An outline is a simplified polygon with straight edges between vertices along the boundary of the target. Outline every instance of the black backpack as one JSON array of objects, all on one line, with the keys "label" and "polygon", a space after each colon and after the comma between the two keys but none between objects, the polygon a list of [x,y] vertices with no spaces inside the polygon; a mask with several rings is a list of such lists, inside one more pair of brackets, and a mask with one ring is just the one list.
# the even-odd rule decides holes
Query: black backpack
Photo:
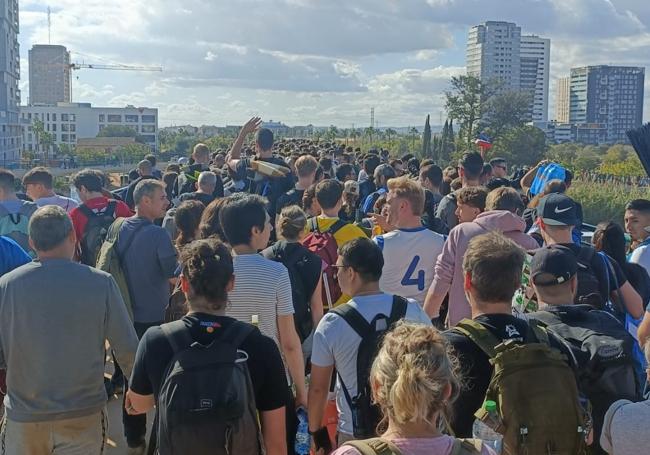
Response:
[{"label": "black backpack", "polygon": [[308,338],[313,329],[313,322],[311,308],[311,296],[306,289],[303,277],[303,268],[307,260],[305,256],[309,253],[301,245],[297,245],[293,254],[284,254],[287,252],[280,248],[280,243],[278,242],[269,249],[269,253],[263,252],[264,256],[270,259],[281,263],[287,268],[291,284],[293,307],[294,305],[294,321],[297,332],[302,343]]},{"label": "black backpack", "polygon": [[604,308],[605,303],[600,292],[600,286],[599,281],[594,272],[591,264],[594,257],[597,253],[593,247],[582,244],[576,258],[578,263],[578,270],[577,274],[578,284],[574,303],[578,304],[587,303],[597,308]]},{"label": "black backpack", "polygon": [[80,205],[79,210],[87,217],[87,222],[80,243],[81,255],[80,259],[83,264],[95,267],[99,252],[105,240],[110,227],[116,219],[115,213],[117,202],[114,200],[110,200],[106,208],[100,212],[96,213],[84,204]]},{"label": "black backpack", "polygon": [[559,336],[569,344],[579,364],[577,373],[578,386],[581,392],[591,402],[594,428],[595,453],[602,453],[597,444],[600,438],[604,416],[610,405],[621,398],[637,402],[640,398],[640,388],[635,373],[635,362],[633,353],[634,339],[617,319],[607,312],[595,309],[589,305],[568,305],[554,308],[550,311],[542,311],[530,314],[529,317],[543,323],[549,331]]},{"label": "black backpack", "polygon": [[254,392],[247,364],[248,355],[239,349],[240,344],[255,330],[254,326],[234,320],[220,337],[206,346],[196,343],[184,321],[180,320],[159,326],[175,352],[164,375],[157,402],[157,445],[159,455],[178,454],[207,455],[259,455],[263,453],[263,443],[257,416]]},{"label": "black backpack", "polygon": [[340,374],[338,374],[346,401],[352,411],[353,429],[355,439],[367,439],[377,436],[377,427],[381,419],[381,412],[378,406],[372,403],[371,392],[371,386],[369,380],[371,366],[377,354],[383,337],[393,324],[405,317],[408,303],[405,298],[394,295],[390,316],[381,313],[376,315],[370,323],[351,305],[345,304],[330,310],[343,318],[346,322],[361,338],[356,362],[357,380],[357,395],[352,398]]}]

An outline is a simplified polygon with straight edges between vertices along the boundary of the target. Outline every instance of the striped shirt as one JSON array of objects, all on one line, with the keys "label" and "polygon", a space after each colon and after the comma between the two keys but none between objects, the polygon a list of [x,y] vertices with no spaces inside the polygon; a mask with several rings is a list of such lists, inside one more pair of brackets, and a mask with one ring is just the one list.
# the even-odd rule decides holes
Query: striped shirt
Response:
[{"label": "striped shirt", "polygon": [[258,327],[263,334],[273,339],[279,347],[277,316],[289,315],[294,313],[290,279],[286,267],[281,263],[269,260],[258,254],[233,255],[235,281],[234,289],[229,294],[229,304],[226,311],[226,315],[251,324],[253,315],[258,315]]}]

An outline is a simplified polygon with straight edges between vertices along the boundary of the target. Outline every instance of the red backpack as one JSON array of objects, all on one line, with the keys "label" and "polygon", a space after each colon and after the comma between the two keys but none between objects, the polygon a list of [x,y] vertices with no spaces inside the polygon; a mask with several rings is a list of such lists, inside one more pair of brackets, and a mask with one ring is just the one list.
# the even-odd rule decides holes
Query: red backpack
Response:
[{"label": "red backpack", "polygon": [[308,249],[320,257],[323,262],[322,279],[323,277],[323,301],[328,309],[332,308],[335,302],[340,298],[342,294],[336,275],[336,267],[334,267],[338,258],[338,246],[334,236],[335,233],[347,224],[347,223],[339,219],[328,229],[324,231],[319,230],[318,222],[316,218],[311,218],[309,221],[310,234],[303,240],[302,244]]}]

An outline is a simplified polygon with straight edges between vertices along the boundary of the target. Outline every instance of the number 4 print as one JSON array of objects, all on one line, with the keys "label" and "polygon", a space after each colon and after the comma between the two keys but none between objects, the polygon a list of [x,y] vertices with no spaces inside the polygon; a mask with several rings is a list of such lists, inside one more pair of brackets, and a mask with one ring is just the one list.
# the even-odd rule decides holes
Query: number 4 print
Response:
[{"label": "number 4 print", "polygon": [[404,286],[408,286],[417,285],[419,291],[424,290],[425,284],[425,271],[420,269],[417,273],[417,277],[415,279],[413,276],[416,269],[420,260],[420,256],[416,255],[411,262],[403,278],[402,277],[401,284]]}]

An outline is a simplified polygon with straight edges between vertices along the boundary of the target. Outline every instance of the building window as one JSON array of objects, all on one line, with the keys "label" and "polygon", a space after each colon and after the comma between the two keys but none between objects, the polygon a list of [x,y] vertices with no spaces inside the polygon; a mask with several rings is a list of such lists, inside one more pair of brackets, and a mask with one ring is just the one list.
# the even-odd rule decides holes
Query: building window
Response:
[{"label": "building window", "polygon": [[65,123],[61,125],[61,131],[67,132],[70,131],[70,125]]},{"label": "building window", "polygon": [[141,132],[146,133],[155,133],[155,125],[142,125],[141,130]]},{"label": "building window", "polygon": [[141,121],[143,122],[141,123],[154,123],[156,122],[156,118],[155,115],[142,115]]},{"label": "building window", "polygon": [[76,142],[76,134],[71,134],[70,137],[70,142]]},{"label": "building window", "polygon": [[105,114],[99,114],[99,122],[105,122]]},{"label": "building window", "polygon": [[142,137],[144,141],[144,142],[149,143],[155,143],[155,136],[153,135],[143,135]]},{"label": "building window", "polygon": [[57,124],[52,124],[52,131],[57,131]]},{"label": "building window", "polygon": [[52,121],[55,121],[53,122],[57,121],[57,115],[56,113],[52,113]]},{"label": "building window", "polygon": [[118,114],[108,114],[108,122],[111,123],[121,123],[122,121],[122,116]]},{"label": "building window", "polygon": [[69,115],[67,114],[61,114],[61,121],[67,122],[68,120],[69,122]]},{"label": "building window", "polygon": [[126,114],[125,117],[125,122],[128,123],[138,123],[138,115]]},{"label": "building window", "polygon": [[61,141],[64,142],[68,142],[69,136],[68,134],[62,134],[61,137]]}]

